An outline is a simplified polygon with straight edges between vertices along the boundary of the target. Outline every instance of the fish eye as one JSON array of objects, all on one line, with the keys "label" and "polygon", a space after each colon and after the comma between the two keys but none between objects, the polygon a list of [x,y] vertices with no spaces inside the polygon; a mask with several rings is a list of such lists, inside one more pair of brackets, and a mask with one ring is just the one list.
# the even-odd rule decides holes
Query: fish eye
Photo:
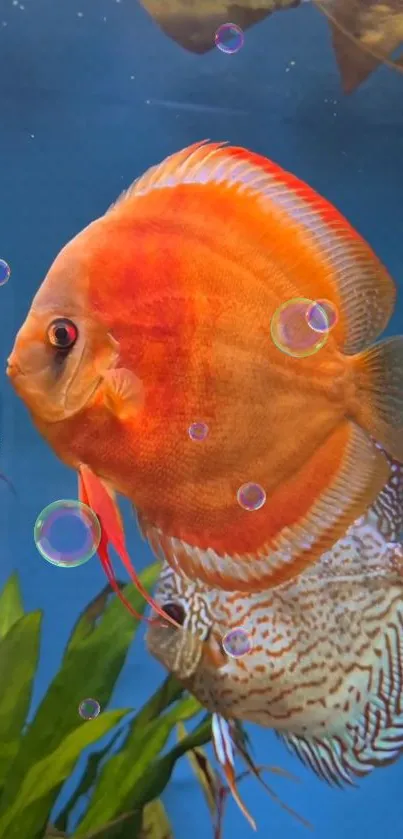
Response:
[{"label": "fish eye", "polygon": [[74,345],[78,337],[78,330],[75,324],[71,320],[64,318],[56,318],[49,326],[47,332],[48,341],[53,348],[62,351],[70,350]]},{"label": "fish eye", "polygon": [[173,602],[166,602],[168,603],[162,604],[162,608],[166,614],[170,617],[180,625],[183,625],[186,615],[185,610],[181,604]]}]

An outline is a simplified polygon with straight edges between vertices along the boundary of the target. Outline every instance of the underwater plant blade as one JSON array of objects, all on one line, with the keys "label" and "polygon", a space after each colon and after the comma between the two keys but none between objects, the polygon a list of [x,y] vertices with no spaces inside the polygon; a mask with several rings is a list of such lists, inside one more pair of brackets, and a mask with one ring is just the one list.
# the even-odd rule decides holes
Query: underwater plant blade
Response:
[{"label": "underwater plant blade", "polygon": [[39,658],[40,633],[42,614],[38,612],[33,612],[22,617],[14,623],[0,643],[0,789],[4,785],[12,770],[13,762],[21,747],[22,739],[22,732],[30,706],[33,684]]},{"label": "underwater plant blade", "polygon": [[194,732],[190,734],[174,747],[165,755],[157,759],[151,764],[146,773],[136,785],[135,793],[131,800],[131,805],[133,808],[145,806],[148,802],[161,795],[166,787],[171,777],[174,768],[177,761],[190,750],[202,746],[211,740],[211,724],[209,719],[198,725]]},{"label": "underwater plant blade", "polygon": [[[154,720],[140,730],[135,726],[119,753],[111,757],[101,771],[99,780],[86,813],[75,832],[74,837],[84,837],[89,832],[98,828],[129,810],[141,810],[146,803],[160,795],[161,790],[152,791],[144,801],[141,792],[146,784],[150,768],[164,747],[178,720],[192,718],[200,709],[198,702],[191,696],[180,701],[162,716]],[[110,796],[110,789],[114,794]]]},{"label": "underwater plant blade", "polygon": [[[174,839],[173,831],[164,806],[160,799],[155,799],[147,804],[143,809],[142,824],[138,839]],[[134,839],[133,833],[131,837],[127,836],[127,839]]]},{"label": "underwater plant blade", "polygon": [[105,735],[118,724],[128,711],[129,710],[109,711],[99,715],[96,719],[85,722],[77,729],[71,732],[52,753],[37,761],[26,774],[21,785],[18,796],[7,809],[0,808],[0,836],[4,839],[34,839],[45,830],[54,801],[62,785],[74,769],[81,752],[87,747]]},{"label": "underwater plant blade", "polygon": [[4,637],[12,626],[24,615],[21,592],[17,573],[13,573],[9,578],[0,594],[0,639]]},{"label": "underwater plant blade", "polygon": [[[201,787],[211,815],[215,818],[217,814],[217,800],[219,784],[219,780],[217,774],[203,749],[199,747],[188,751],[187,756],[192,769]],[[179,743],[188,735],[188,733],[184,724],[181,722],[176,725]]]},{"label": "underwater plant blade", "polygon": [[119,729],[104,748],[92,753],[88,756],[85,768],[78,783],[76,788],[59,814],[54,820],[54,828],[62,832],[66,831],[69,825],[69,818],[72,814],[75,807],[81,798],[89,793],[95,784],[101,763],[112,750],[115,743],[121,735],[121,731]]},{"label": "underwater plant blade", "polygon": [[[142,815],[141,811],[129,811],[98,828],[87,833],[83,839],[138,839],[142,824]],[[75,839],[77,834],[73,833],[69,839]]]},{"label": "underwater plant blade", "polygon": [[[88,604],[78,618],[74,626],[65,649],[64,658],[69,651],[92,633],[97,623],[105,611],[109,597],[114,594],[111,585],[108,583]],[[117,580],[116,582],[119,589],[125,589],[125,584]]]},{"label": "underwater plant blade", "polygon": [[[86,698],[92,698],[98,701],[102,711],[109,701],[118,677],[124,664],[139,623],[137,622],[114,595],[106,604],[103,614],[88,635],[71,641],[64,657],[61,667],[49,687],[24,737],[22,746],[13,765],[13,771],[7,776],[0,807],[11,807],[20,793],[20,789],[26,775],[35,764],[54,752],[68,735],[83,725],[78,709],[81,701]],[[138,611],[145,608],[145,603],[133,585],[129,584],[125,590],[127,597]],[[157,562],[142,573],[142,582],[151,589],[158,575],[159,566]]]},{"label": "underwater plant blade", "polygon": [[131,731],[134,732],[135,727],[140,729],[157,717],[173,703],[181,698],[184,692],[184,688],[171,673],[144,705],[132,721],[131,726]]}]

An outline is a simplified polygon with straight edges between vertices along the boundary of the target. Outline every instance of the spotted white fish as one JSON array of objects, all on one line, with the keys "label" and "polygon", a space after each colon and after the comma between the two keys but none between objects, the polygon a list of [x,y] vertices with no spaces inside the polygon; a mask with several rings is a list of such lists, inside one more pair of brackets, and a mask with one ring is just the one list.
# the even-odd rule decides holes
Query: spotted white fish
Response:
[{"label": "spotted white fish", "polygon": [[[163,566],[156,594],[157,602],[184,627],[156,624],[148,630],[147,643],[151,653],[173,672],[207,709],[229,719],[251,721],[274,729],[294,753],[323,779],[336,785],[354,784],[354,777],[368,774],[374,767],[394,761],[403,749],[403,552],[401,542],[403,530],[403,466],[391,461],[391,476],[386,486],[366,515],[357,520],[317,565],[290,582],[272,590],[250,594],[219,591],[177,575],[168,565]],[[240,626],[248,633],[251,649],[243,657],[227,656],[221,643],[225,633]]]}]

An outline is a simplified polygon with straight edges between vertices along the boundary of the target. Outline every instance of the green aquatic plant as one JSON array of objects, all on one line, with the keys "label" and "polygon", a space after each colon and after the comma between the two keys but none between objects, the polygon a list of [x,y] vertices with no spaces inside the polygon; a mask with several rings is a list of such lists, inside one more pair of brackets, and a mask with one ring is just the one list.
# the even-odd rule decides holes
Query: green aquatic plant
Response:
[{"label": "green aquatic plant", "polygon": [[[188,735],[170,750],[165,748],[178,723],[194,718],[200,711],[200,705],[170,676],[138,712],[132,709],[106,710],[137,629],[138,624],[106,587],[88,606],[76,622],[64,652],[60,667],[32,718],[29,714],[33,687],[39,660],[42,611],[24,612],[17,575],[12,575],[0,596],[0,839],[49,839],[54,836],[90,839],[171,839],[172,833],[160,797],[168,782],[176,762],[187,751],[208,742],[211,735],[210,721],[207,717]],[[108,735],[108,741],[90,752],[75,790],[63,807],[57,806],[61,791],[75,769],[81,754]],[[96,698],[102,712],[90,720],[81,719],[78,709],[84,697]],[[124,585],[125,596],[140,614],[145,605],[133,584]],[[151,591],[159,572],[159,564],[153,564],[142,575],[142,583]],[[77,823],[76,806],[84,803],[86,808]]]},{"label": "green aquatic plant", "polygon": [[[42,611],[24,612],[18,578],[15,574],[10,577],[0,596],[0,839],[175,839],[160,797],[170,780],[176,762],[188,753],[193,770],[204,794],[212,818],[214,839],[221,839],[224,806],[230,790],[201,747],[212,739],[211,714],[200,716],[203,707],[170,675],[141,709],[108,710],[108,705],[139,624],[123,606],[107,585],[80,615],[71,633],[58,670],[34,714],[30,713],[33,686],[39,664]],[[246,735],[237,723],[244,745],[240,750],[248,769],[236,778],[237,782],[252,773],[261,781],[273,800],[308,827],[307,822],[281,801],[260,776],[265,771],[297,780],[279,767],[255,766],[248,749]],[[147,605],[133,584],[118,583],[128,601],[141,616]],[[59,803],[64,786],[75,770],[81,757],[86,760],[79,779],[66,804]],[[145,588],[151,592],[161,567],[155,562],[140,575]],[[97,708],[89,720],[81,717],[83,706]],[[192,719],[196,727],[189,733],[183,723]],[[180,740],[169,748],[170,735],[176,733]]]}]

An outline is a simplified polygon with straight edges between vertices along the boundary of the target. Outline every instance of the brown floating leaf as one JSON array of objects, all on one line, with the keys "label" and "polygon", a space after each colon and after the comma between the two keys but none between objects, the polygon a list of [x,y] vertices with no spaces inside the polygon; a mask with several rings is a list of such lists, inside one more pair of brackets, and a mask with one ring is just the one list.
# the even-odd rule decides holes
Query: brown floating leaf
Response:
[{"label": "brown floating leaf", "polygon": [[401,59],[393,59],[393,54],[403,43],[403,0],[314,0],[317,6],[329,18],[332,35],[333,45],[342,80],[344,91],[349,93],[355,90],[382,62],[402,71]]},{"label": "brown floating leaf", "polygon": [[[403,43],[403,0],[313,0],[314,4],[327,16],[331,29],[334,50],[342,81],[344,92],[349,93],[356,89],[382,62],[398,70],[403,72],[403,56],[394,58],[394,53]],[[192,53],[203,54],[214,48],[214,35],[221,24],[230,22],[236,24],[244,31],[276,11],[294,8],[305,0],[139,0],[165,34]]]},{"label": "brown floating leaf", "polygon": [[229,22],[236,24],[244,31],[254,24],[259,22],[275,11],[299,6],[300,0],[237,0],[190,0],[140,0],[141,4],[165,33],[183,47],[193,53],[202,54],[207,52],[214,47],[214,39],[215,33],[220,26]]}]

